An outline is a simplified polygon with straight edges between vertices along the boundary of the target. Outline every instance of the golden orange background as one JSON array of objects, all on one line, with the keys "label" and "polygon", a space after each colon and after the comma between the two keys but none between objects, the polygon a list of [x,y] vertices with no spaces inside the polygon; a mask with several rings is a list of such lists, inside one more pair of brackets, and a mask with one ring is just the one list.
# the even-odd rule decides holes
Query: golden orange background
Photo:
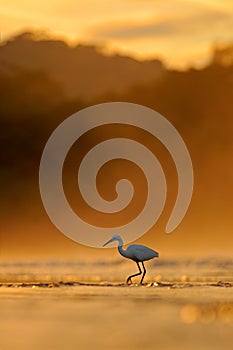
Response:
[{"label": "golden orange background", "polygon": [[181,134],[190,152],[194,167],[195,183],[193,198],[188,212],[180,226],[170,235],[165,235],[165,225],[175,199],[177,188],[177,179],[174,165],[169,155],[159,142],[151,139],[150,135],[131,128],[100,129],[84,138],[71,150],[64,169],[64,186],[72,207],[87,220],[105,226],[122,223],[137,214],[145,198],[143,175],[130,164],[111,163],[99,174],[98,183],[101,193],[107,198],[113,198],[114,192],[112,184],[122,175],[133,179],[136,188],[135,203],[121,216],[101,218],[84,205],[76,188],[76,168],[82,154],[104,137],[118,134],[127,135],[151,148],[161,162],[168,180],[168,199],[164,213],[152,230],[141,238],[140,242],[158,250],[162,256],[232,255],[232,227],[233,169],[232,165],[233,147],[232,134],[233,130],[232,115],[233,87],[233,3],[229,1],[137,1],[20,1],[2,1],[0,6],[1,12],[0,79],[1,104],[0,108],[2,164],[1,169],[1,211],[0,252],[2,259],[48,257],[79,257],[83,258],[109,256],[111,252],[82,246],[69,240],[54,227],[45,213],[39,194],[38,172],[40,157],[47,139],[60,122],[76,111],[94,104],[113,101],[127,101],[151,107],[169,119]]}]

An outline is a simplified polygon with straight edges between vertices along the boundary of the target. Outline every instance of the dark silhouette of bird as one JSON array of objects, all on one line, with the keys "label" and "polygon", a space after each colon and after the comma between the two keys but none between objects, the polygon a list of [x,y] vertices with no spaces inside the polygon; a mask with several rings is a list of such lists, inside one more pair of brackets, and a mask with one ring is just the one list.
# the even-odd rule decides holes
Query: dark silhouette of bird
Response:
[{"label": "dark silhouette of bird", "polygon": [[[150,260],[154,258],[159,257],[159,253],[143,245],[135,244],[129,245],[125,251],[122,247],[123,245],[123,241],[120,235],[113,235],[111,239],[104,244],[103,247],[114,241],[118,241],[118,250],[120,254],[124,257],[132,260],[135,261],[138,267],[139,271],[138,273],[131,275],[127,278],[126,283],[128,284],[132,283],[132,282],[131,278],[142,274],[142,277],[140,283],[141,285],[146,274],[146,270],[144,265],[144,261]],[[142,271],[139,263],[141,263],[143,268],[143,273]]]}]

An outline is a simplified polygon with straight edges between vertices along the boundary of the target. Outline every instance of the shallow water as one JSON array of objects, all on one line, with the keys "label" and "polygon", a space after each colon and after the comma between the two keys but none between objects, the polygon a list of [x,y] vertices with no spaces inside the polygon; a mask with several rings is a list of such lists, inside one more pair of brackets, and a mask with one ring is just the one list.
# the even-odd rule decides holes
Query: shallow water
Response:
[{"label": "shallow water", "polygon": [[[125,282],[127,276],[137,272],[137,267],[134,262],[120,258],[112,261],[101,260],[81,261],[68,260],[64,261],[53,260],[47,261],[26,261],[0,262],[0,282],[57,282],[61,281],[66,282],[112,282]],[[209,258],[196,260],[192,259],[180,260],[173,259],[163,260],[156,260],[145,263],[147,269],[147,273],[145,278],[145,282],[215,282],[220,281],[233,282],[233,259],[223,259]],[[139,278],[133,280],[137,282]]]},{"label": "shallow water", "polygon": [[76,262],[72,261],[60,262],[55,261],[43,262],[26,262],[2,263],[0,273],[0,310],[1,350],[26,349],[40,350],[91,349],[159,349],[163,350],[190,349],[216,350],[231,348],[233,340],[233,285],[232,262],[228,260],[171,261],[147,263],[148,273],[144,286],[137,285],[137,278],[134,284],[129,286],[124,283],[126,276],[135,271],[136,265],[126,261],[117,260],[110,262]]}]

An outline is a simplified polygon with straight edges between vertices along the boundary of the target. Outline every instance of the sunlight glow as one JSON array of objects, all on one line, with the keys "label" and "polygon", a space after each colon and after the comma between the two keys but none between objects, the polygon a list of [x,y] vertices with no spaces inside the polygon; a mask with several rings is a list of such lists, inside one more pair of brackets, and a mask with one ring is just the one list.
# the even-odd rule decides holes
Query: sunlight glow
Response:
[{"label": "sunlight glow", "polygon": [[85,1],[77,0],[52,0],[48,1],[42,0],[23,0],[19,2],[15,0],[2,0],[0,5],[1,17],[1,41],[7,40],[9,37],[25,30],[47,30],[54,35],[62,36],[68,41],[76,43],[81,42],[104,45],[109,52],[116,51],[133,55],[139,58],[148,58],[160,56],[171,66],[184,67],[191,64],[202,65],[207,61],[210,48],[217,43],[228,43],[233,41],[233,2],[228,0],[172,0],[165,1],[119,0],[89,0]]}]

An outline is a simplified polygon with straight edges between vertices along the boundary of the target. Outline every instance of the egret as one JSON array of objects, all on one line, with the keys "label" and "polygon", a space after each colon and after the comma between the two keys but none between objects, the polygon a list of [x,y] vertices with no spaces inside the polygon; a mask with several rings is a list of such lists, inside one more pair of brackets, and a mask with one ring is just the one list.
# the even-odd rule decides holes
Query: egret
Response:
[{"label": "egret", "polygon": [[[114,241],[118,241],[118,250],[120,254],[124,257],[132,260],[136,262],[137,266],[138,266],[139,272],[128,277],[126,282],[127,284],[132,283],[132,282],[131,278],[142,274],[142,277],[140,283],[141,285],[146,274],[146,270],[144,265],[144,261],[146,261],[152,259],[156,257],[159,257],[159,253],[145,246],[137,244],[133,244],[127,247],[125,251],[122,247],[124,243],[123,244],[123,239],[118,235],[113,235],[111,239],[104,244],[103,247]],[[139,264],[140,263],[141,263],[143,268],[143,274]]]}]

